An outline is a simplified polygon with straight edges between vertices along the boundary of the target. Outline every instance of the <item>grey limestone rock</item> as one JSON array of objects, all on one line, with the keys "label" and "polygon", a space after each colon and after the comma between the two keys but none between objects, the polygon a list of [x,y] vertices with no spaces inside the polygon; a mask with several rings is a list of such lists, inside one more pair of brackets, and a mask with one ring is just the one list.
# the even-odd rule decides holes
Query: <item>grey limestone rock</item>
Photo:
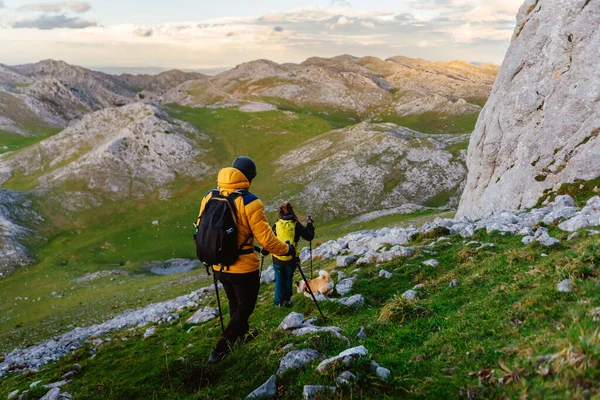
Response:
[{"label": "grey limestone rock", "polygon": [[317,367],[317,371],[324,373],[333,365],[339,362],[344,365],[348,366],[350,365],[359,358],[368,355],[368,350],[362,345],[342,351],[338,356],[332,357],[322,361]]},{"label": "grey limestone rock", "polygon": [[570,292],[574,290],[575,290],[576,286],[575,282],[570,279],[566,279],[557,284],[557,290],[560,292]]},{"label": "grey limestone rock", "polygon": [[260,399],[271,398],[275,396],[277,392],[276,377],[275,375],[272,375],[266,382],[247,396],[247,399]]},{"label": "grey limestone rock", "polygon": [[336,392],[336,387],[329,386],[325,386],[305,385],[303,389],[303,396],[304,400],[315,400],[320,399],[323,394],[330,396]]},{"label": "grey limestone rock", "polygon": [[301,368],[305,365],[315,360],[324,358],[324,355],[312,349],[303,349],[301,350],[293,350],[286,354],[280,361],[280,365],[277,371],[277,375],[281,375],[280,376],[290,369],[297,369]]},{"label": "grey limestone rock", "polygon": [[[557,188],[564,182],[572,182],[577,179],[589,180],[600,176],[600,101],[600,82],[597,78],[600,59],[600,32],[597,28],[600,2],[585,0],[546,0],[539,2],[528,0],[521,7],[513,37],[490,97],[480,115],[474,132],[471,136],[467,160],[469,173],[457,215],[482,218],[503,210],[513,211],[533,207],[544,190]],[[558,199],[566,206],[572,207],[568,199]]]},{"label": "grey limestone rock", "polygon": [[208,321],[218,317],[218,309],[210,307],[205,307],[199,310],[190,317],[186,322],[192,324],[200,324]]}]

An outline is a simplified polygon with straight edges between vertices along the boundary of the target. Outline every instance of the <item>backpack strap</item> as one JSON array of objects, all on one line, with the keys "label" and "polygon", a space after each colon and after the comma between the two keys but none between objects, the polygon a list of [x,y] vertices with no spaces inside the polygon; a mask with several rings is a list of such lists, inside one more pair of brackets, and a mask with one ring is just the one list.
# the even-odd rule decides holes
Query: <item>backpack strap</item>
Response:
[{"label": "backpack strap", "polygon": [[[256,250],[258,248],[251,244],[246,243],[252,238],[252,234],[243,243],[238,250],[239,255],[244,255],[251,254],[255,251],[260,251],[260,249]],[[227,196],[228,202],[229,200],[231,204],[237,217],[237,209],[235,205],[235,199],[236,199],[250,192],[245,189],[238,189]],[[242,249],[249,244],[251,247],[247,249]]]}]

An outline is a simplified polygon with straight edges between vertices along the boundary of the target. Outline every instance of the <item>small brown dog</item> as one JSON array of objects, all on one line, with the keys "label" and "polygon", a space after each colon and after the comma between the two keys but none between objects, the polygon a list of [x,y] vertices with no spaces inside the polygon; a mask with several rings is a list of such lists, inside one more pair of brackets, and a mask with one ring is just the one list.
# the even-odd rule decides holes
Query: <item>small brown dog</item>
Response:
[{"label": "small brown dog", "polygon": [[[331,294],[335,286],[335,285],[328,272],[324,270],[319,270],[319,277],[314,279],[308,280],[308,284],[314,295],[315,294],[320,293],[324,295]],[[305,296],[310,297],[310,293],[304,280],[296,282],[297,293],[304,293]]]}]

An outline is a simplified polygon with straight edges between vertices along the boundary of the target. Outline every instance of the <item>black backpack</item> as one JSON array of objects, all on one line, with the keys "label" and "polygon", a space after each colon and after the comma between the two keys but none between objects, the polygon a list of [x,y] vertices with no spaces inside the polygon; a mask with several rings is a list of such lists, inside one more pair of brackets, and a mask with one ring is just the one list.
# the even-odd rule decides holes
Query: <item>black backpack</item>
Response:
[{"label": "black backpack", "polygon": [[209,266],[216,265],[223,267],[228,267],[237,261],[240,254],[247,253],[238,249],[237,238],[238,234],[237,217],[237,212],[234,199],[248,192],[244,190],[239,190],[232,193],[228,196],[223,196],[219,190],[212,190],[212,197],[208,200],[202,213],[199,217],[199,221],[194,236],[197,257],[207,268],[207,272]]}]

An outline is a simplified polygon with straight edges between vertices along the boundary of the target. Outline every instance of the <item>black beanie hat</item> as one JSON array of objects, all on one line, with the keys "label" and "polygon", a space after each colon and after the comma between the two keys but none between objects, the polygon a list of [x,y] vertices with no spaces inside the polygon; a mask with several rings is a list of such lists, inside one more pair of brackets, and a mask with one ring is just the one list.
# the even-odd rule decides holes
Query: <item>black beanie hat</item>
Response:
[{"label": "black beanie hat", "polygon": [[236,158],[232,164],[232,167],[237,169],[243,173],[249,181],[253,180],[256,177],[257,173],[256,169],[256,165],[252,159],[248,157],[244,156],[239,156],[241,157]]}]

